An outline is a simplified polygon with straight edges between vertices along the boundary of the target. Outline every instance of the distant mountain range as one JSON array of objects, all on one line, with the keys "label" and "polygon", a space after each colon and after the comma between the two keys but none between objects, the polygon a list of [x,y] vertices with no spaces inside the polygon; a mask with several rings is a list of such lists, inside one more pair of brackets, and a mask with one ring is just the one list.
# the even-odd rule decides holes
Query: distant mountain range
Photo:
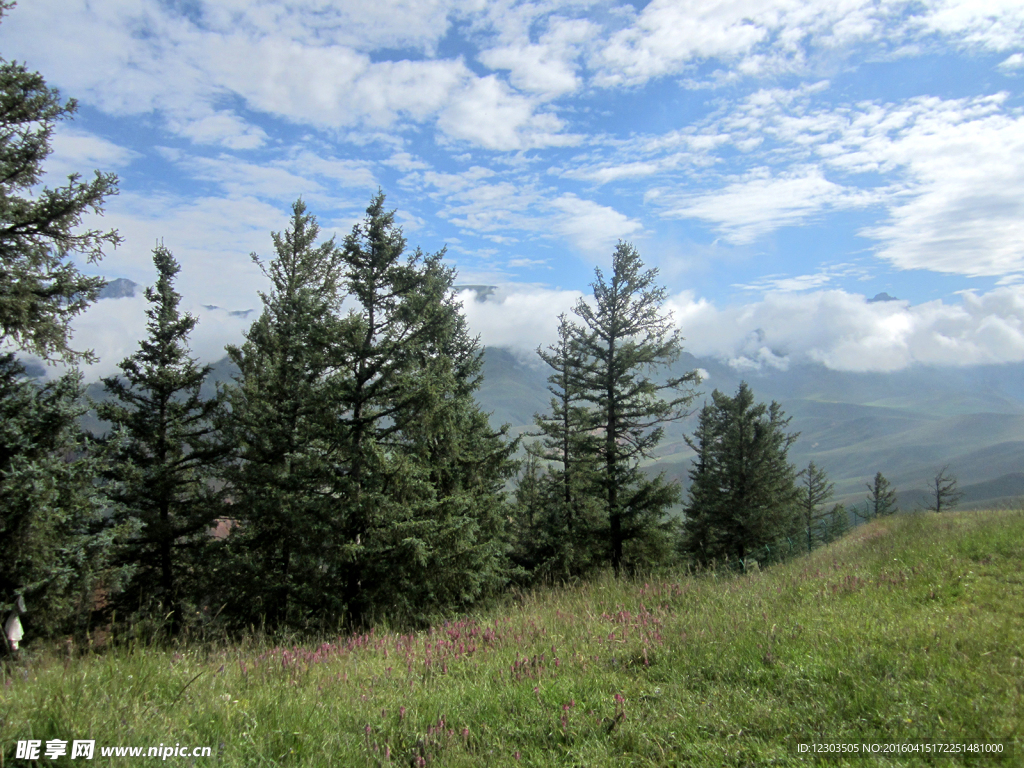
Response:
[{"label": "distant mountain range", "polygon": [[[925,506],[926,490],[935,474],[947,464],[965,493],[962,506],[1016,503],[1024,494],[1024,364],[955,368],[915,368],[890,373],[855,373],[834,371],[818,365],[797,365],[784,370],[737,371],[718,360],[684,355],[672,372],[701,368],[708,374],[693,405],[698,408],[714,389],[733,395],[742,379],[747,381],[760,401],[777,400],[791,420],[790,429],[801,433],[790,452],[790,459],[799,469],[812,460],[827,470],[835,486],[836,500],[849,504],[860,503],[866,498],[866,485],[880,470],[899,492],[903,510]],[[510,423],[518,434],[531,430],[533,413],[547,410],[550,396],[546,391],[547,371],[531,358],[507,349],[488,348],[485,359],[485,379],[478,398],[495,423]],[[693,452],[682,438],[693,431],[695,417],[666,428],[666,437],[649,469],[663,472],[686,485]]]}]

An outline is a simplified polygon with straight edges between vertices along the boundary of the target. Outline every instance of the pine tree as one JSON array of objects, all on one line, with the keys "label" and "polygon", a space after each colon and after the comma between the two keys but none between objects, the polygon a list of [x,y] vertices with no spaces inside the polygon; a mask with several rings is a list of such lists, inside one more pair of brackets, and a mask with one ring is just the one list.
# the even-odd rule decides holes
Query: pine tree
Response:
[{"label": "pine tree", "polygon": [[771,548],[778,549],[781,542],[796,536],[800,528],[799,490],[796,485],[796,470],[788,461],[788,450],[799,434],[786,432],[790,419],[785,417],[778,403],[756,404],[750,387],[743,381],[733,398],[714,390],[711,403],[702,410],[695,435],[688,442],[699,454],[692,477],[684,525],[684,549],[698,561],[766,559]]},{"label": "pine tree", "polygon": [[183,601],[196,598],[195,573],[221,505],[210,484],[225,451],[214,435],[213,418],[221,403],[219,398],[205,399],[200,392],[211,366],[199,366],[190,353],[187,338],[198,322],[194,316],[179,312],[180,295],[172,287],[180,268],[170,251],[160,244],[152,253],[158,277],[155,287],[146,288],[148,336],[140,342],[140,349],[120,363],[121,375],[102,379],[110,399],[95,406],[99,418],[111,424],[112,450],[108,495],[120,510],[114,519],[135,519],[139,531],[117,547],[119,561],[135,568],[135,576],[116,604],[130,609],[151,603],[171,619],[172,632],[181,626]]},{"label": "pine tree", "polygon": [[717,412],[714,406],[705,403],[699,412],[695,435],[683,437],[687,444],[696,454],[693,465],[687,474],[690,480],[683,533],[680,545],[700,562],[708,562],[720,548],[719,533],[714,524],[725,513],[720,508],[724,499],[722,491],[721,442],[715,431],[717,427]]},{"label": "pine tree", "polygon": [[464,608],[503,585],[506,551],[504,525],[508,512],[501,489],[516,467],[510,458],[516,443],[504,440],[507,427],[495,432],[473,398],[481,380],[482,354],[477,339],[471,337],[454,290],[455,272],[443,264],[444,251],[425,256],[419,249],[405,255],[406,242],[381,192],[371,202],[363,222],[355,226],[344,244],[345,279],[353,304],[344,320],[344,375],[337,377],[338,427],[345,440],[348,464],[337,489],[346,506],[346,537],[351,565],[345,591],[349,621],[358,622],[373,612],[389,611],[403,620],[422,622],[433,612]]},{"label": "pine tree", "polygon": [[896,491],[891,486],[888,480],[881,473],[877,471],[873,483],[867,485],[869,492],[864,516],[857,512],[855,506],[854,514],[861,519],[870,520],[879,517],[892,515],[898,512]]},{"label": "pine tree", "polygon": [[[696,371],[658,383],[644,373],[673,363],[680,356],[682,339],[662,307],[666,297],[665,288],[656,286],[657,270],[644,270],[638,252],[629,244],[620,242],[613,256],[612,274],[608,282],[599,268],[593,286],[593,306],[581,299],[574,310],[584,325],[578,341],[588,364],[581,375],[581,396],[594,406],[595,427],[601,432],[597,450],[598,478],[608,522],[608,549],[614,570],[621,571],[628,542],[639,548],[658,547],[666,509],[679,499],[679,486],[666,484],[663,477],[648,479],[639,468],[639,459],[647,457],[663,437],[665,423],[682,419],[693,396],[690,385],[699,380]],[[679,393],[665,400],[660,394],[669,389]]]},{"label": "pine tree", "polygon": [[95,447],[77,423],[86,410],[81,374],[73,371],[45,385],[26,377],[24,367],[10,354],[0,355],[0,538],[4,543],[4,559],[0,574],[0,614],[5,618],[19,595],[25,598],[29,613],[25,623],[27,638],[86,629],[98,589],[114,594],[119,589],[122,573],[110,566],[107,557],[113,540],[130,532],[124,527],[117,529],[104,526],[105,503],[94,482],[102,466]]},{"label": "pine tree", "polygon": [[242,346],[227,346],[228,355],[239,371],[236,382],[223,388],[229,411],[220,424],[226,443],[234,448],[233,462],[225,472],[233,529],[225,544],[219,583],[223,584],[227,613],[241,623],[266,621],[269,626],[304,625],[315,617],[336,617],[344,614],[343,584],[338,572],[338,551],[345,544],[334,493],[335,476],[345,464],[345,451],[338,441],[330,377],[337,370],[342,328],[338,318],[344,296],[342,251],[331,239],[316,246],[320,228],[301,200],[293,205],[290,226],[284,233],[271,233],[276,256],[267,264],[254,253],[251,257],[271,282],[271,291],[261,294],[264,310],[247,332]]},{"label": "pine tree", "polygon": [[926,509],[938,513],[949,511],[955,508],[963,497],[964,493],[958,490],[956,477],[950,473],[947,465],[942,468],[933,479],[932,488],[932,502]]},{"label": "pine tree", "polygon": [[803,480],[800,490],[800,505],[802,518],[806,532],[807,552],[812,551],[815,531],[823,521],[830,520],[830,513],[819,508],[832,497],[834,490],[834,483],[828,481],[827,473],[811,461],[808,466],[797,475]]},{"label": "pine tree", "polygon": [[587,363],[578,344],[579,331],[564,314],[559,317],[558,340],[546,349],[538,348],[537,353],[552,370],[548,378],[548,389],[551,394],[550,414],[536,414],[534,418],[540,440],[528,446],[528,452],[554,466],[537,483],[543,502],[541,510],[531,514],[532,522],[524,532],[536,549],[535,566],[538,575],[570,577],[582,575],[593,565],[601,527],[600,510],[595,498],[595,476],[598,442],[593,434],[595,420],[581,392],[581,378]]},{"label": "pine tree", "polygon": [[[91,264],[102,258],[105,246],[115,246],[121,241],[118,232],[79,228],[86,211],[101,212],[105,198],[117,193],[117,176],[97,171],[94,179],[84,183],[77,174],[70,176],[66,185],[38,189],[56,122],[72,118],[78,106],[73,99],[61,104],[59,91],[47,87],[43,77],[20,64],[0,59],[0,343],[10,343],[40,357],[74,362],[79,359],[96,360],[92,354],[70,350],[70,321],[94,301],[105,282],[100,278],[84,276],[67,256],[72,253],[85,254]],[[0,2],[0,17],[14,6],[14,2]]]},{"label": "pine tree", "polygon": [[399,622],[421,623],[433,613],[467,607],[504,583],[507,544],[503,525],[508,513],[501,489],[515,467],[509,456],[516,446],[492,429],[473,399],[483,359],[476,339],[470,337],[453,289],[454,271],[443,265],[443,252],[425,257],[419,250],[405,255],[405,239],[379,194],[341,248],[329,242],[313,248],[318,232],[314,219],[297,202],[290,231],[274,237],[277,256],[266,269],[275,289],[264,297],[265,309],[241,348],[228,350],[241,371],[237,385],[227,389],[232,413],[224,425],[228,439],[239,445],[239,464],[228,474],[239,525],[229,540],[234,581],[243,583],[233,600],[236,611],[252,605],[250,620],[263,616],[270,625],[363,625],[384,614]]}]

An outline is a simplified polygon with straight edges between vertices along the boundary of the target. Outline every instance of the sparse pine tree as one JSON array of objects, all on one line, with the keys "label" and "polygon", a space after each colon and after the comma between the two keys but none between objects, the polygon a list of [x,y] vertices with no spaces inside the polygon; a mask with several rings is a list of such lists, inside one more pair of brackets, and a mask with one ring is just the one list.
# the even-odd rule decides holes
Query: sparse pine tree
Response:
[{"label": "sparse pine tree", "polygon": [[[608,281],[598,268],[593,286],[593,305],[581,299],[574,310],[583,323],[578,343],[587,363],[580,380],[581,397],[593,405],[594,425],[599,432],[597,478],[608,523],[607,549],[613,568],[620,572],[629,547],[638,563],[660,550],[667,542],[666,510],[681,496],[677,485],[665,483],[663,476],[651,480],[639,469],[639,459],[648,457],[663,437],[665,423],[683,419],[694,396],[691,385],[700,379],[696,372],[658,382],[646,375],[677,360],[682,350],[681,336],[663,307],[667,291],[656,284],[657,270],[645,270],[639,254],[630,244],[620,242],[613,256],[612,272]],[[672,392],[666,399],[661,393]]]},{"label": "sparse pine tree", "polygon": [[896,491],[891,486],[888,480],[883,476],[881,472],[877,472],[872,483],[867,485],[869,492],[866,507],[866,514],[862,517],[867,520],[890,515],[898,512]]},{"label": "sparse pine tree", "polygon": [[[70,321],[95,300],[105,281],[82,274],[68,257],[72,253],[84,254],[92,264],[102,258],[104,248],[121,242],[116,230],[81,229],[82,218],[88,211],[101,212],[105,198],[117,193],[117,176],[97,171],[94,180],[82,182],[78,174],[71,175],[64,186],[39,188],[45,158],[50,154],[53,131],[58,122],[72,118],[78,107],[73,99],[62,104],[58,90],[48,88],[43,77],[20,64],[0,60],[0,343],[11,344],[43,358],[74,362],[79,359],[96,360],[90,352],[74,352],[70,347]],[[15,5],[11,2],[0,2],[0,18]]]},{"label": "sparse pine tree", "polygon": [[799,434],[786,432],[790,419],[785,417],[778,403],[756,404],[750,387],[744,381],[733,398],[714,390],[711,404],[702,409],[696,432],[690,442],[698,454],[686,510],[683,544],[685,551],[697,561],[724,560],[746,561],[748,557],[764,558],[769,548],[779,549],[780,543],[797,536],[801,528],[800,491],[796,485],[796,470],[788,461],[788,450]]},{"label": "sparse pine tree", "polygon": [[949,511],[955,508],[963,497],[964,493],[958,490],[956,477],[950,473],[947,464],[934,477],[931,490],[932,500],[927,509],[937,513]]},{"label": "sparse pine tree", "polygon": [[805,528],[806,536],[807,552],[813,550],[814,536],[815,532],[823,521],[830,519],[830,513],[821,509],[822,505],[832,497],[834,490],[834,483],[828,481],[827,473],[811,461],[808,466],[797,475],[801,478],[800,497],[801,516]]},{"label": "sparse pine tree", "polygon": [[158,278],[154,287],[146,288],[148,336],[140,342],[139,350],[120,363],[121,375],[102,379],[110,399],[95,406],[99,418],[111,424],[109,483],[106,490],[117,511],[111,522],[136,521],[137,533],[119,542],[115,552],[118,562],[134,569],[134,576],[118,600],[112,602],[127,616],[138,606],[150,606],[169,619],[172,632],[180,628],[185,604],[197,598],[196,574],[210,539],[209,532],[221,510],[218,495],[210,484],[225,451],[215,435],[213,419],[221,398],[206,399],[200,392],[211,366],[200,366],[190,353],[188,338],[199,320],[179,310],[180,296],[173,288],[180,267],[169,250],[160,244],[152,252]]},{"label": "sparse pine tree", "polygon": [[553,467],[537,484],[543,490],[544,502],[541,512],[531,515],[533,521],[526,535],[538,548],[536,568],[547,574],[568,577],[582,575],[593,565],[601,532],[600,507],[595,498],[596,458],[599,444],[594,435],[594,416],[583,397],[580,384],[586,363],[578,342],[579,331],[564,314],[559,317],[558,341],[545,350],[538,347],[538,354],[551,369],[547,387],[551,395],[549,414],[536,414],[534,418],[540,440],[527,447],[531,454],[538,456]]}]

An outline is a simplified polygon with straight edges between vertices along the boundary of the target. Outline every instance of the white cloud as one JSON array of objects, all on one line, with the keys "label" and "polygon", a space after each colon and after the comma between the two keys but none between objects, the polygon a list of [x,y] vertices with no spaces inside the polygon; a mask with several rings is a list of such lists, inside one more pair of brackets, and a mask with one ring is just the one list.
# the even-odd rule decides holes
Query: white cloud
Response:
[{"label": "white cloud", "polygon": [[720,357],[738,367],[785,366],[792,362],[816,362],[840,371],[894,371],[916,364],[956,366],[1024,361],[1024,288],[1018,286],[998,288],[986,294],[965,293],[961,304],[933,301],[913,306],[904,301],[868,302],[865,297],[836,290],[769,294],[760,302],[719,309],[709,302],[684,292],[668,302],[685,337],[687,350],[695,355]]},{"label": "white cloud", "polygon": [[245,150],[258,148],[266,143],[268,137],[261,127],[247,123],[231,110],[223,110],[192,118],[175,115],[169,118],[169,127],[173,132],[186,137],[199,144],[218,144],[232,150]]},{"label": "white cloud", "polygon": [[490,150],[520,150],[539,147],[573,145],[582,137],[562,133],[563,123],[553,112],[538,112],[535,101],[515,93],[494,75],[470,80],[465,87],[454,93],[439,117],[438,127],[452,138],[466,140]]},{"label": "white cloud", "polygon": [[1020,53],[1015,53],[1008,57],[998,65],[999,68],[1008,71],[1016,70],[1024,67],[1024,54]]},{"label": "white cloud", "polygon": [[966,44],[979,46],[989,50],[1000,51],[1019,46],[1024,39],[1024,7],[1016,0],[986,0],[982,2],[975,0],[939,0],[929,3],[926,11],[915,19],[926,32],[933,32],[960,39]]},{"label": "white cloud", "polygon": [[801,223],[825,209],[860,207],[872,203],[875,198],[869,193],[846,187],[826,179],[819,168],[805,166],[776,176],[767,168],[757,169],[717,191],[702,195],[692,195],[679,199],[672,195],[662,195],[654,198],[664,209],[664,216],[679,218],[695,218],[710,222],[728,240],[736,244],[746,244],[779,227]]},{"label": "white cloud", "polygon": [[[203,4],[197,20],[176,13],[165,4],[149,0],[131,4],[124,0],[88,3],[83,0],[40,0],[3,23],[6,48],[29,56],[31,63],[45,69],[50,79],[77,94],[82,100],[115,115],[161,112],[169,129],[200,143],[219,143],[232,149],[252,149],[267,141],[262,129],[245,123],[234,111],[218,109],[225,98],[240,97],[249,109],[321,128],[359,127],[386,130],[407,122],[434,122],[451,137],[502,150],[566,144],[576,139],[560,135],[564,125],[554,114],[537,111],[538,101],[523,96],[492,76],[477,77],[461,58],[426,58],[373,61],[368,53],[381,45],[412,44],[428,53],[447,30],[449,14],[459,12],[459,6],[435,3],[359,4],[341,12],[306,4],[284,6],[268,3],[238,5],[230,11]],[[430,21],[430,34],[409,36],[415,27],[405,25],[405,14]],[[60,45],[21,50],[16,40],[60,40]],[[380,22],[384,34],[358,33]],[[357,16],[354,29],[345,26]]]},{"label": "white cloud", "polygon": [[564,194],[549,203],[562,214],[556,214],[552,220],[555,230],[572,241],[581,251],[592,258],[599,258],[602,262],[608,261],[617,241],[638,234],[642,229],[641,223],[622,214],[610,207],[601,205],[590,200],[582,199],[572,194]]},{"label": "white cloud", "polygon": [[60,123],[55,130],[51,142],[52,152],[43,165],[47,173],[64,183],[64,177],[77,172],[87,179],[94,168],[103,171],[123,168],[142,156],[139,153],[116,144],[92,133]]},{"label": "white cloud", "polygon": [[582,84],[578,74],[579,66],[577,59],[581,51],[582,44],[590,40],[598,34],[600,28],[592,22],[580,19],[556,18],[550,20],[549,27],[536,43],[530,42],[528,35],[520,35],[512,42],[484,50],[479,57],[481,62],[492,69],[509,70],[512,84],[520,90],[537,94],[545,98],[552,98],[576,91]]},{"label": "white cloud", "polygon": [[290,213],[284,205],[278,207],[249,196],[230,198],[209,197],[186,200],[175,197],[123,192],[110,201],[101,223],[105,227],[116,227],[125,239],[125,244],[105,257],[97,269],[109,277],[126,277],[142,285],[152,281],[151,250],[161,239],[183,267],[177,278],[179,292],[200,304],[215,304],[232,309],[247,309],[258,305],[257,291],[267,288],[265,279],[248,257],[253,251],[265,258],[272,255],[270,232],[285,230]]},{"label": "white cloud", "polygon": [[472,332],[480,335],[482,345],[510,347],[525,351],[530,351],[552,342],[557,334],[558,315],[570,311],[582,295],[579,291],[553,289],[526,285],[502,285],[494,298],[482,302],[475,300],[475,294],[469,291],[461,294],[465,316]]}]

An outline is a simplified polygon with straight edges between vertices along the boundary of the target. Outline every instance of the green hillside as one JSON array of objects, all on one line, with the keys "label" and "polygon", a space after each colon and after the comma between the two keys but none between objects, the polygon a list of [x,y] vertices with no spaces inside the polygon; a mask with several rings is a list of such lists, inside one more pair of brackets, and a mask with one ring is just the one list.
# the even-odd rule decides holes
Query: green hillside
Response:
[{"label": "green hillside", "polygon": [[[1020,671],[1024,632],[1024,516],[1018,511],[896,516],[864,526],[837,543],[757,574],[657,574],[630,582],[612,580],[521,595],[488,613],[456,618],[414,635],[382,631],[309,643],[274,644],[254,637],[239,644],[183,642],[169,649],[137,642],[101,651],[31,650],[19,664],[0,667],[0,764],[13,765],[18,740],[95,739],[98,764],[115,764],[100,749],[176,744],[211,748],[214,760],[170,758],[168,764],[242,766],[727,766],[866,765],[861,757],[814,759],[800,745],[896,745],[905,752],[874,757],[871,765],[1016,765],[1024,748],[1024,678]],[[939,744],[984,744],[1017,754],[997,762],[967,754],[938,757]]]}]

